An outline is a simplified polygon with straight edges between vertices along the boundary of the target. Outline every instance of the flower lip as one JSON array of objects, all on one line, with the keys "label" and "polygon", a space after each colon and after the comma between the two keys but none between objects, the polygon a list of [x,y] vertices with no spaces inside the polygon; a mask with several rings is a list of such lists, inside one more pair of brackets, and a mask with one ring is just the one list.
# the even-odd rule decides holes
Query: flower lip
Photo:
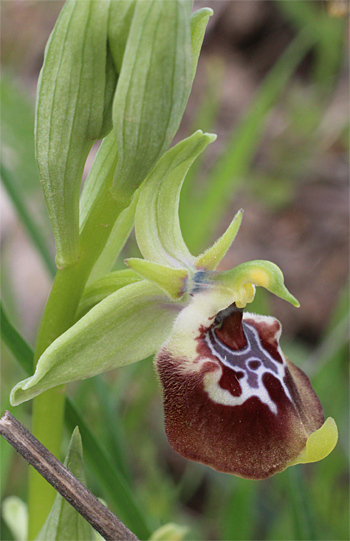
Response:
[{"label": "flower lip", "polygon": [[[169,442],[176,451],[186,458],[200,462],[220,471],[252,479],[264,479],[283,470],[295,461],[305,460],[302,453],[311,434],[320,429],[324,421],[322,407],[305,374],[285,358],[279,345],[281,326],[277,320],[268,316],[261,316],[245,313],[233,303],[211,317],[193,309],[198,304],[198,308],[202,308],[202,299],[209,296],[205,290],[193,296],[192,303],[180,313],[173,329],[173,334],[162,347],[156,358],[156,367],[163,387],[166,430]],[[194,280],[201,285],[203,276],[197,275]],[[198,317],[196,332],[193,318]]]}]

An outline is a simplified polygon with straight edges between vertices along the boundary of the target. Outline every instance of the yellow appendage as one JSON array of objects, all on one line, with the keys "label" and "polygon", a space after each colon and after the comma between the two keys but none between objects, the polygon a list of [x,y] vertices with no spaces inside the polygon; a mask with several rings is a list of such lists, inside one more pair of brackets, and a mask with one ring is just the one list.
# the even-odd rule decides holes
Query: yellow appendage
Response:
[{"label": "yellow appendage", "polygon": [[336,445],[338,438],[338,432],[336,424],[333,418],[329,417],[321,427],[309,436],[305,447],[298,457],[293,461],[292,461],[287,465],[289,466],[301,463],[307,463],[319,461],[329,455]]}]

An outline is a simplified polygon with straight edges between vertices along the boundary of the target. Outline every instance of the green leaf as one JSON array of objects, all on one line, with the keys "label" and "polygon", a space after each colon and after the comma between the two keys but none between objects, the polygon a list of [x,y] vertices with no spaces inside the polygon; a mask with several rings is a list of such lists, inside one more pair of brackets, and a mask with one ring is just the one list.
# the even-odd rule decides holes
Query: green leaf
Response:
[{"label": "green leaf", "polygon": [[27,506],[21,499],[16,496],[9,496],[3,501],[2,508],[2,515],[5,522],[11,531],[13,536],[16,541],[21,541],[26,538],[28,522],[28,517]]},{"label": "green leaf", "polygon": [[190,530],[187,526],[183,526],[175,523],[167,523],[159,528],[153,533],[149,539],[149,541],[182,541],[184,538],[188,534]]},{"label": "green leaf", "polygon": [[186,284],[188,277],[188,272],[184,269],[174,269],[174,268],[162,265],[138,258],[131,258],[124,261],[127,265],[142,277],[150,281],[159,287],[172,298],[171,299],[176,300],[180,299],[186,291]]},{"label": "green leaf", "polygon": [[[117,467],[116,463],[92,432],[72,402],[67,397],[66,402],[65,424],[71,431],[74,426],[78,426],[84,442],[84,446],[85,454],[90,466],[99,482],[100,482],[114,506],[118,517],[127,527],[132,528],[135,534],[141,539],[147,539],[150,534],[150,528],[148,524],[148,519],[136,500],[132,490]],[[116,457],[116,461],[121,460]]]},{"label": "green leaf", "polygon": [[116,367],[138,361],[153,354],[165,340],[169,334],[178,311],[182,308],[181,303],[172,303],[159,289],[146,281],[142,281],[120,289],[105,299],[92,309],[81,319],[52,343],[39,359],[34,376],[17,384],[11,392],[10,401],[13,406],[30,399],[48,389],[61,384],[91,377]]},{"label": "green leaf", "polygon": [[211,134],[204,134],[199,130],[190,137],[182,141],[168,151],[158,162],[146,180],[141,192],[135,218],[135,229],[138,245],[145,259],[163,265],[181,268],[185,267],[193,269],[194,258],[188,250],[183,240],[179,223],[178,210],[181,187],[187,172],[196,158],[216,136]]},{"label": "green leaf", "polygon": [[[139,507],[129,486],[105,449],[96,438],[70,399],[66,397],[65,424],[71,433],[77,425],[84,440],[86,456],[97,478],[107,493],[116,510],[119,517],[128,527],[132,529],[139,538],[144,539],[148,538],[151,531],[147,523],[147,518]],[[2,338],[27,374],[31,375],[33,371],[33,350],[11,324],[6,315],[0,301]],[[132,273],[128,270],[124,272]]]},{"label": "green leaf", "polygon": [[186,0],[161,1],[157,0],[137,2],[134,11],[123,59],[113,106],[113,122],[119,155],[113,188],[113,195],[129,202],[133,193],[140,185],[154,165],[171,142],[178,128],[187,102],[192,82],[192,53],[189,9],[190,3]]},{"label": "green leaf", "polygon": [[130,269],[124,269],[126,270],[115,271],[107,274],[89,284],[85,289],[79,305],[76,317],[77,320],[87,313],[91,308],[116,291],[126,286],[141,280],[140,276]]},{"label": "green leaf", "polygon": [[94,140],[103,137],[106,124],[106,115],[110,115],[112,87],[116,84],[116,77],[109,59],[107,63],[107,28],[109,3],[102,0],[81,2],[77,0],[68,0],[62,10],[47,45],[38,87],[35,140],[38,169],[55,235],[57,250],[57,264],[61,267],[78,259],[79,217],[79,196],[81,179],[85,162]]},{"label": "green leaf", "polygon": [[[37,537],[35,541],[65,541],[69,540],[80,541],[95,541],[95,537],[94,530],[88,522],[58,493],[51,511]],[[83,454],[81,437],[77,426],[72,435],[64,464],[76,478],[86,485],[86,481],[83,464]]]}]

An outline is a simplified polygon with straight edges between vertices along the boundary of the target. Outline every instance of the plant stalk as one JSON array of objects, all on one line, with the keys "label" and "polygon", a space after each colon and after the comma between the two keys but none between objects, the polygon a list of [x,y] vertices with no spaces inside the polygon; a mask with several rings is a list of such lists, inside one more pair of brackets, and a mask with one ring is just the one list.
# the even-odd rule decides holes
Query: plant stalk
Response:
[{"label": "plant stalk", "polygon": [[[109,190],[105,190],[95,202],[84,228],[80,236],[80,258],[74,263],[58,269],[53,284],[40,326],[37,339],[34,361],[36,365],[40,357],[50,344],[74,324],[75,316],[86,283],[93,267],[102,251],[116,220],[124,207],[118,203],[110,194]],[[65,390],[64,385],[49,390],[33,399],[32,434],[59,459],[60,455],[64,416]],[[28,509],[29,513],[28,536],[29,541],[34,540],[45,521],[55,499],[56,491],[32,468],[29,477],[29,486]]]}]

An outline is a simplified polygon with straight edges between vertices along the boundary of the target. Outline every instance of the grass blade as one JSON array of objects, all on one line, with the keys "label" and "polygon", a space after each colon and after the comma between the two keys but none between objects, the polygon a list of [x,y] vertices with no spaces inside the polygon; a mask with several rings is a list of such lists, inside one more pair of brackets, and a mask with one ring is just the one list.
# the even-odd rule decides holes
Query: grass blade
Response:
[{"label": "grass blade", "polygon": [[34,354],[32,349],[28,343],[23,338],[13,326],[10,322],[5,311],[4,310],[2,302],[0,300],[0,310],[1,332],[1,336],[3,340],[26,373],[30,376],[33,372],[33,360]]},{"label": "grass blade", "polygon": [[295,540],[300,541],[315,541],[319,538],[315,530],[315,518],[313,515],[310,505],[310,496],[309,498],[307,487],[302,478],[302,469],[299,467],[290,467],[288,471],[290,484],[289,487],[290,488],[289,493],[292,500],[293,519],[295,534]]},{"label": "grass blade", "polygon": [[[119,518],[141,539],[147,539],[151,534],[151,530],[144,515],[133,496],[131,489],[108,454],[96,438],[70,399],[66,398],[65,423],[70,432],[78,425],[84,444],[84,451],[88,460],[101,484],[115,507]],[[1,333],[4,341],[27,374],[31,375],[33,371],[33,350],[10,322],[0,301],[1,313]]]},{"label": "grass blade", "polygon": [[0,170],[1,178],[8,194],[29,236],[35,245],[43,260],[47,269],[52,277],[54,277],[56,273],[56,266],[49,252],[45,241],[40,229],[35,222],[30,213],[23,198],[23,194],[18,188],[16,180],[10,171],[2,164],[0,164]]},{"label": "grass blade", "polygon": [[197,205],[192,212],[192,226],[188,232],[187,238],[190,250],[202,248],[203,242],[209,237],[214,223],[219,223],[223,213],[229,204],[236,190],[248,173],[254,154],[262,136],[264,121],[268,112],[280,96],[298,65],[310,48],[316,42],[316,37],[305,30],[301,31],[281,55],[263,82],[253,104],[249,109],[246,115],[240,122],[226,148],[225,152],[218,161],[211,174],[208,184],[208,188],[202,199],[197,201]]}]

